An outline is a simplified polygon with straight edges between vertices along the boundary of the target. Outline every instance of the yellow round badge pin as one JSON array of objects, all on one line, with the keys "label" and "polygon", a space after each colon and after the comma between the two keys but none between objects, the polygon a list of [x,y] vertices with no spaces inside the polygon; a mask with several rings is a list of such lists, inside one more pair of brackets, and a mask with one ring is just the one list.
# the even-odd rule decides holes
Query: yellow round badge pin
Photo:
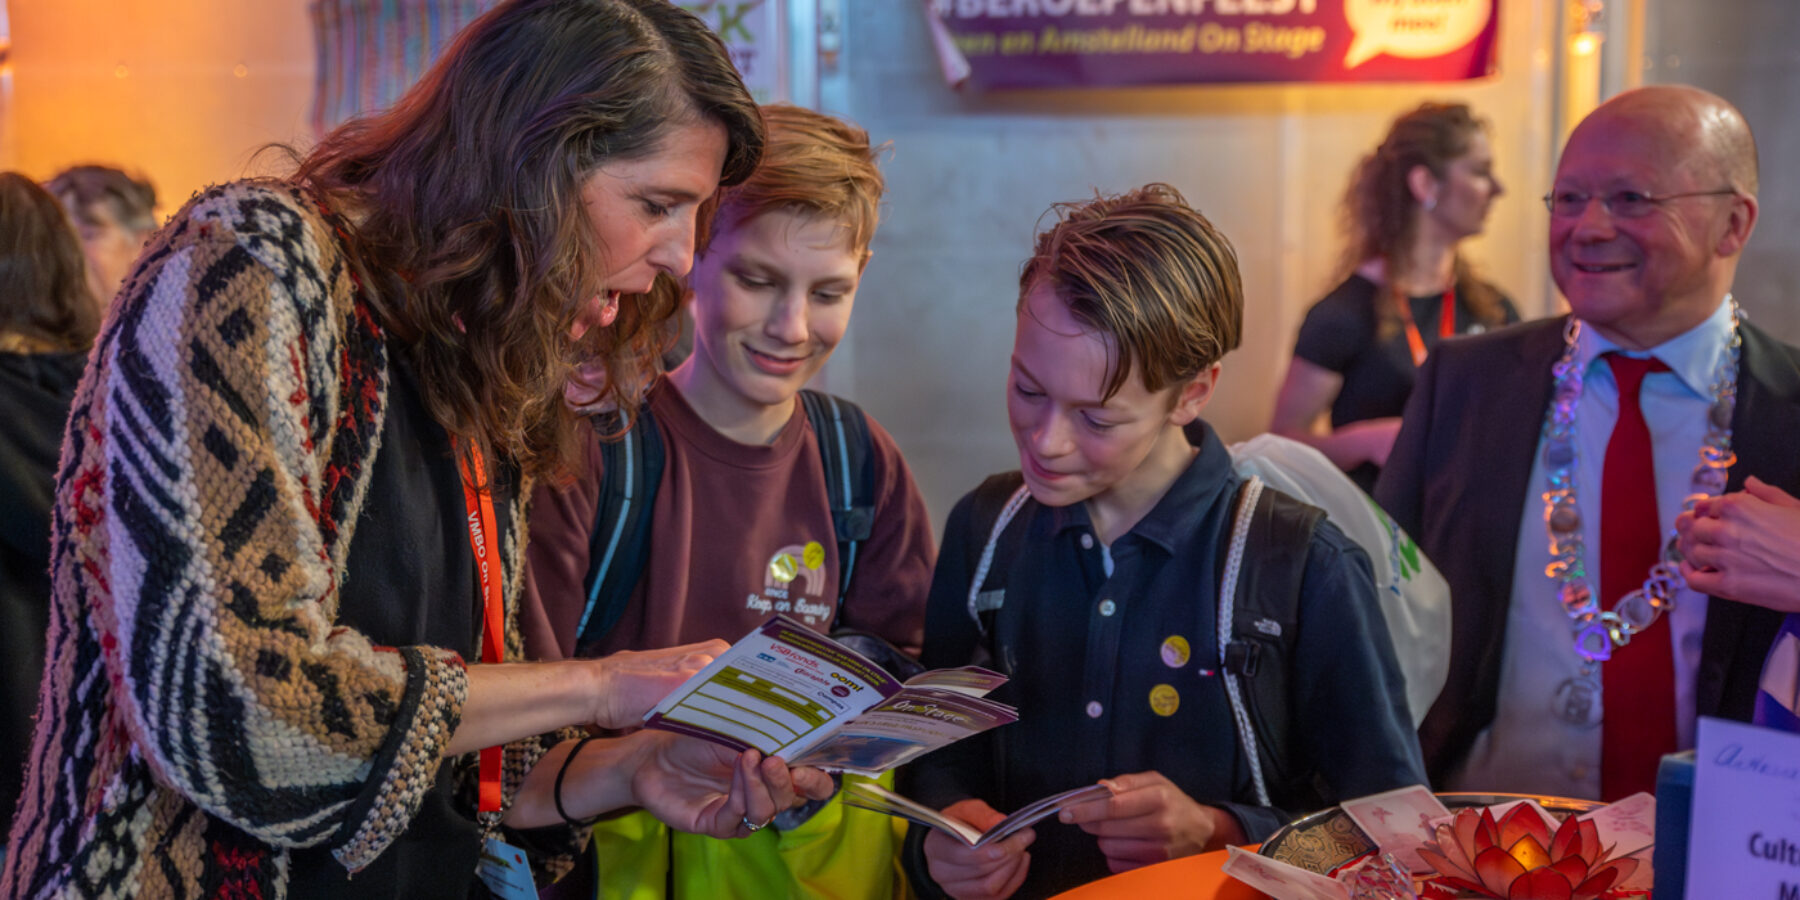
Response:
[{"label": "yellow round badge pin", "polygon": [[808,569],[819,569],[824,565],[825,557],[825,550],[821,543],[814,541],[806,543],[803,549],[803,562]]},{"label": "yellow round badge pin", "polygon": [[1173,686],[1166,684],[1156,684],[1151,690],[1149,696],[1149,703],[1153,712],[1160,716],[1167,717],[1173,715],[1179,707],[1180,699],[1177,691]]},{"label": "yellow round badge pin", "polygon": [[1191,651],[1190,646],[1185,637],[1178,635],[1171,635],[1162,642],[1160,649],[1160,658],[1165,665],[1171,668],[1181,668],[1190,660]]},{"label": "yellow round badge pin", "polygon": [[770,575],[776,582],[783,584],[791,583],[797,576],[799,571],[797,562],[791,553],[783,552],[775,555],[769,563]]}]

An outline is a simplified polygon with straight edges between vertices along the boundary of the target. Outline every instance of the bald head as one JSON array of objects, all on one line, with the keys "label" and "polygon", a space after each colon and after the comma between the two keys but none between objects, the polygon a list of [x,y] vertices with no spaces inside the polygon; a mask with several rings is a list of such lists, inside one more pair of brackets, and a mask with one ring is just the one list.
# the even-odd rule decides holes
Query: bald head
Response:
[{"label": "bald head", "polygon": [[1704,89],[1683,85],[1655,85],[1624,92],[1603,103],[1583,119],[1570,139],[1572,144],[1583,131],[1626,128],[1643,130],[1667,142],[1667,146],[1681,148],[1680,164],[1699,175],[1717,178],[1742,193],[1755,197],[1759,188],[1757,152],[1751,129],[1742,114],[1728,101]]},{"label": "bald head", "polygon": [[1758,211],[1756,154],[1750,130],[1742,115],[1722,98],[1690,86],[1656,86],[1623,93],[1592,111],[1571,134],[1558,165],[1552,194],[1561,201],[1552,212],[1549,236],[1552,274],[1576,316],[1616,344],[1648,350],[1696,326],[1719,309],[1733,282],[1737,263],[1754,229]]}]

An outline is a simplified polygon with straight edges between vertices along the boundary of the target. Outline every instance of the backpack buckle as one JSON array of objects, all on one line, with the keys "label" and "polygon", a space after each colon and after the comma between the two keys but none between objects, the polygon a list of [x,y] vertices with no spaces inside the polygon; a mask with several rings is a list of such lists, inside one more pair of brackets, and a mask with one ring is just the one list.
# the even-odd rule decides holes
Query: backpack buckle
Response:
[{"label": "backpack buckle", "polygon": [[1223,662],[1223,667],[1226,672],[1248,678],[1255,677],[1258,667],[1260,655],[1260,647],[1254,643],[1243,641],[1232,641],[1226,645]]},{"label": "backpack buckle", "polygon": [[852,506],[835,511],[834,522],[837,539],[841,542],[856,542],[868,540],[872,536],[874,510],[871,506]]}]

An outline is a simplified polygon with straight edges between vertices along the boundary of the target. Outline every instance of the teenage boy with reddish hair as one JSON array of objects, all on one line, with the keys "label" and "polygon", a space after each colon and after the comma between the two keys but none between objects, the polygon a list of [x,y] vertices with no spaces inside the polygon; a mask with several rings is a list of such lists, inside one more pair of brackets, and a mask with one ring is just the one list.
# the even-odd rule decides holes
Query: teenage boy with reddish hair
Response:
[{"label": "teenage boy with reddish hair", "polygon": [[[702,236],[691,276],[695,352],[649,391],[647,409],[664,451],[649,524],[650,542],[640,578],[610,629],[583,628],[605,613],[593,609],[596,514],[603,499],[598,430],[590,432],[590,468],[572,487],[540,489],[533,502],[525,642],[530,657],[593,656],[689,643],[691,634],[734,641],[779,611],[822,633],[845,627],[872,633],[907,653],[917,653],[935,548],[926,507],[893,440],[871,417],[867,421],[872,507],[868,534],[841,560],[821,444],[840,438],[815,431],[798,395],[845,335],[877,222],[883,181],[865,131],[848,123],[792,105],[762,107],[768,135],[762,163],[745,183],[723,190],[710,233]],[[832,803],[801,824],[745,822],[755,833],[733,842],[676,833],[641,813],[603,822],[593,829],[602,898],[817,896],[879,900],[892,896],[897,878],[893,819]],[[569,398],[579,404],[588,392],[573,384]]]}]

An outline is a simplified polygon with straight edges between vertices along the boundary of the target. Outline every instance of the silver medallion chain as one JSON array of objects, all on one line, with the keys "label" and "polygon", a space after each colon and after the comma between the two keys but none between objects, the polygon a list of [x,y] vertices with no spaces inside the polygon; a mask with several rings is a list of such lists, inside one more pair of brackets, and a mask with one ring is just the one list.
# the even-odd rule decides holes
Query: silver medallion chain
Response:
[{"label": "silver medallion chain", "polygon": [[[1676,596],[1686,586],[1678,568],[1681,559],[1673,529],[1642,584],[1619,599],[1610,610],[1602,609],[1586,568],[1581,509],[1577,489],[1577,410],[1583,391],[1584,367],[1576,360],[1582,322],[1571,315],[1564,331],[1565,348],[1553,369],[1553,398],[1543,426],[1542,442],[1546,484],[1542,498],[1551,559],[1544,572],[1557,586],[1557,597],[1570,620],[1574,651],[1583,659],[1583,674],[1559,685],[1554,703],[1560,716],[1578,723],[1594,721],[1598,666],[1675,606]],[[1722,492],[1736,458],[1732,448],[1731,424],[1735,409],[1741,348],[1740,309],[1729,293],[1724,301],[1730,308],[1731,335],[1728,352],[1714,373],[1706,433],[1683,505],[1684,511]]]}]

